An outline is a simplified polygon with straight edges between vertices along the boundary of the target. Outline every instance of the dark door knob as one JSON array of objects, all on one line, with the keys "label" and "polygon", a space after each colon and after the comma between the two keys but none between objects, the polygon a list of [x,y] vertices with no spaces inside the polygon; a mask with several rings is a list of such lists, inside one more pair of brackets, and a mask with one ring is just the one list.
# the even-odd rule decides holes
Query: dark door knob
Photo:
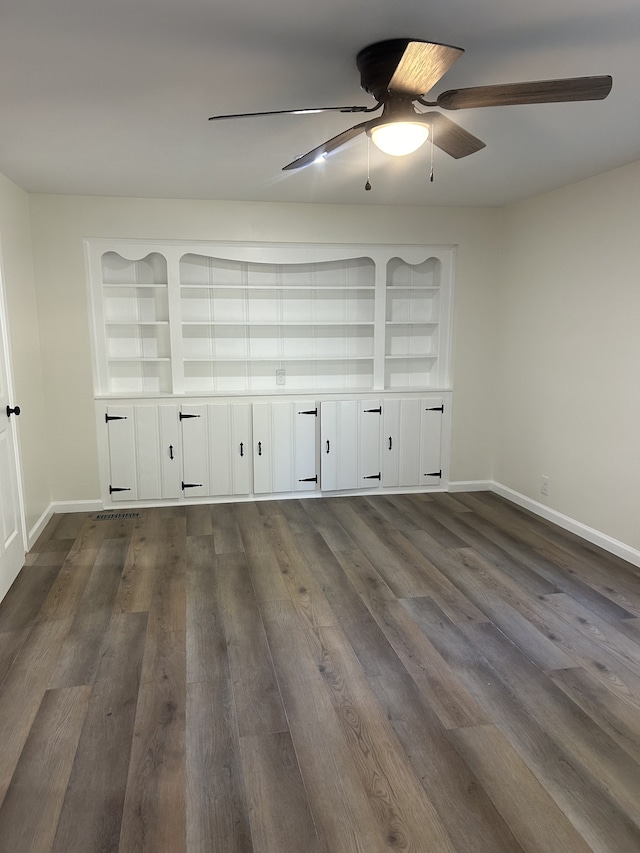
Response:
[{"label": "dark door knob", "polygon": [[10,417],[13,413],[17,416],[19,416],[21,411],[19,406],[15,406],[14,409],[7,405],[6,409],[7,417]]}]

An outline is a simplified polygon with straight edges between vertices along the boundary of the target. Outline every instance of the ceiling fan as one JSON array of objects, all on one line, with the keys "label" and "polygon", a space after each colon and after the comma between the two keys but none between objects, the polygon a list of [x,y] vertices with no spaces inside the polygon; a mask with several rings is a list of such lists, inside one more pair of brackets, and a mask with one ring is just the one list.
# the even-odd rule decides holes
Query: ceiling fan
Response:
[{"label": "ceiling fan", "polygon": [[375,43],[361,50],[356,57],[362,88],[375,98],[376,105],[309,108],[214,116],[209,120],[219,120],[269,115],[306,114],[334,111],[346,113],[373,113],[382,108],[382,116],[356,124],[284,166],[284,170],[298,169],[328,155],[360,134],[367,134],[380,149],[393,154],[408,154],[420,147],[431,133],[431,143],[456,159],[467,156],[485,147],[485,143],[439,112],[418,110],[416,104],[430,108],[452,110],[510,105],[595,100],[605,99],[612,89],[612,77],[607,75],[483,86],[448,90],[439,95],[434,102],[424,98],[465,51],[461,48],[420,40],[398,38]]}]

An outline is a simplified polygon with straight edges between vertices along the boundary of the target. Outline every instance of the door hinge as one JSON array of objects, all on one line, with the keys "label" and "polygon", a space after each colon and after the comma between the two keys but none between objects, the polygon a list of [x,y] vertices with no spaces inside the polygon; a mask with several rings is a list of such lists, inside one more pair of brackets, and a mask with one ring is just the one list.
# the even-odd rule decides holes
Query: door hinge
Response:
[{"label": "door hinge", "polygon": [[424,476],[437,477],[442,477],[442,470],[440,469],[439,471],[435,472],[426,473]]},{"label": "door hinge", "polygon": [[318,411],[317,406],[315,409],[311,410],[299,411],[298,414],[309,415],[313,415],[317,417]]},{"label": "door hinge", "polygon": [[362,410],[366,413],[377,413],[381,415],[382,413],[382,408],[381,406],[377,408],[368,409]]},{"label": "door hinge", "polygon": [[193,488],[202,487],[202,484],[190,483],[181,482],[181,489],[184,490],[189,488]]},{"label": "door hinge", "polygon": [[110,495],[116,492],[132,491],[130,487],[114,487],[110,485],[109,488],[109,493]]},{"label": "door hinge", "polygon": [[317,475],[313,477],[299,479],[298,482],[318,482],[318,479]]},{"label": "door hinge", "polygon": [[377,473],[379,474],[373,475],[366,475],[362,478],[364,479],[374,479],[381,480],[381,472]]},{"label": "door hinge", "polygon": [[436,407],[428,407],[424,410],[426,411],[438,411],[443,413],[444,411],[444,404],[440,405],[442,406]]},{"label": "door hinge", "polygon": [[114,416],[107,414],[105,414],[105,423],[116,420],[124,420],[129,418],[126,416]]},{"label": "door hinge", "polygon": [[179,412],[179,420],[181,421],[185,419],[198,418],[202,417],[201,416],[200,414],[193,414]]}]

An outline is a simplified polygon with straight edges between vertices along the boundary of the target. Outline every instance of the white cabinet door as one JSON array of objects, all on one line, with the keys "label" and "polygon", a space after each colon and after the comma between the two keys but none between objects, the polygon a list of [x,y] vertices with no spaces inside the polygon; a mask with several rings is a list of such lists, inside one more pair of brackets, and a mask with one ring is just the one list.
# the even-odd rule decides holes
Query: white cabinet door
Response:
[{"label": "white cabinet door", "polygon": [[379,400],[365,400],[360,402],[359,425],[359,476],[360,488],[379,487],[381,480],[380,447],[382,408]]},{"label": "white cabinet door", "polygon": [[182,405],[180,420],[182,426],[183,476],[182,487],[185,497],[199,497],[249,494],[251,483],[251,434],[250,403],[227,404],[221,403],[206,405]]},{"label": "white cabinet door", "polygon": [[179,479],[177,405],[135,406],[108,406],[105,417],[108,434],[109,458],[109,485],[110,499],[114,501],[148,500],[178,498],[180,493]]},{"label": "white cabinet door", "polygon": [[420,470],[421,474],[420,485],[439,485],[442,481],[442,463],[441,452],[444,405],[443,400],[439,398],[422,399],[423,408],[422,412]]},{"label": "white cabinet door", "polygon": [[384,486],[392,488],[439,484],[441,480],[441,442],[443,407],[443,402],[441,398],[418,399],[387,399],[383,408],[382,474]]},{"label": "white cabinet door", "polygon": [[359,488],[358,473],[358,434],[359,402],[352,401],[330,401],[321,403],[321,483],[323,491],[350,490]]},{"label": "white cabinet door", "polygon": [[420,460],[424,401],[419,399],[392,399],[385,402],[383,408],[383,431],[382,466],[383,486],[390,487],[417,486],[421,483],[421,465]]},{"label": "white cabinet door", "polygon": [[380,402],[376,400],[355,401],[345,400],[323,402],[321,406],[321,482],[323,491],[353,490],[378,486],[380,479]]},{"label": "white cabinet door", "polygon": [[109,494],[111,500],[138,500],[136,467],[135,436],[133,417],[133,406],[108,406],[106,411],[105,418],[107,428],[109,455]]},{"label": "white cabinet door", "polygon": [[290,402],[253,403],[253,437],[254,493],[261,494],[315,490],[317,482],[316,463],[316,435],[317,407],[314,401],[303,400]]},{"label": "white cabinet door", "polygon": [[207,496],[209,492],[209,434],[207,420],[207,405],[190,405],[182,404],[179,417],[181,429],[183,470],[181,486],[183,494],[186,498]]}]

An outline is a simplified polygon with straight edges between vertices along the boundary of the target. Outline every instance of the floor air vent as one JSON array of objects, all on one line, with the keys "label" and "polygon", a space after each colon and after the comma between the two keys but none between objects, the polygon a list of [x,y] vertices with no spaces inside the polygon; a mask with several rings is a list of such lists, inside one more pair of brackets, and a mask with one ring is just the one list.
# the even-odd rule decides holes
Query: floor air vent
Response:
[{"label": "floor air vent", "polygon": [[140,512],[120,512],[118,513],[105,513],[96,515],[95,520],[115,520],[136,518],[140,517]]}]

